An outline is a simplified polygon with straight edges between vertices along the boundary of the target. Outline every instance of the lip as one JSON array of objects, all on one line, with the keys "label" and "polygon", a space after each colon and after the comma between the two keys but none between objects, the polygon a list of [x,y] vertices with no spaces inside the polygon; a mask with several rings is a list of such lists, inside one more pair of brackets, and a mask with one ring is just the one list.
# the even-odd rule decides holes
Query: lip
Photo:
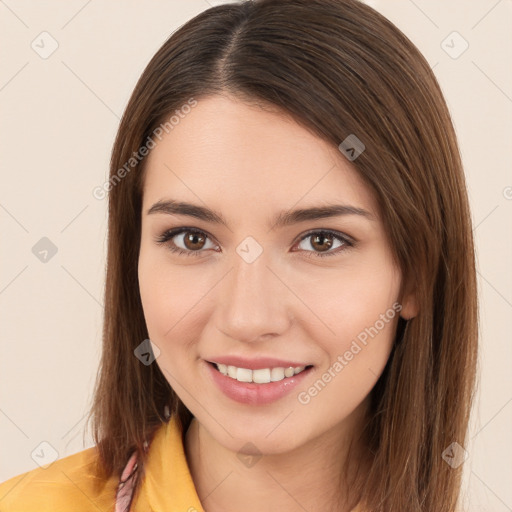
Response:
[{"label": "lip", "polygon": [[[288,394],[306,378],[310,374],[314,367],[310,366],[298,374],[280,381],[261,384],[240,382],[219,372],[211,362],[204,361],[207,373],[213,382],[223,393],[227,397],[239,403],[251,405],[262,405],[274,402],[282,398]],[[259,368],[267,368],[270,366],[264,366]],[[293,367],[296,363],[288,365]],[[266,365],[270,359],[266,359]],[[295,366],[302,366],[298,364]],[[245,366],[238,366],[243,368]]]},{"label": "lip", "polygon": [[238,368],[244,368],[253,370],[260,369],[281,367],[286,368],[290,367],[309,366],[311,363],[298,362],[296,361],[282,360],[271,357],[261,357],[249,359],[239,356],[220,356],[207,359],[208,362],[217,363],[234,366]]}]

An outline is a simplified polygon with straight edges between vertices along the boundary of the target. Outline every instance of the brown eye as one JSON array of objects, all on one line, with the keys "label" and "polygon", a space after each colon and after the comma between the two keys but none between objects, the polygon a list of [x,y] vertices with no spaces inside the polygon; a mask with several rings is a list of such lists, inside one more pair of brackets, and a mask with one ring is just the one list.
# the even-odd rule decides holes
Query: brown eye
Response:
[{"label": "brown eye", "polygon": [[307,234],[303,237],[297,247],[304,252],[309,257],[321,257],[335,255],[341,253],[347,249],[354,246],[356,242],[340,234],[328,231],[318,230]]},{"label": "brown eye", "polygon": [[206,242],[207,237],[200,233],[196,232],[185,232],[185,235],[183,239],[183,242],[186,248],[190,250],[198,250],[202,249]]},{"label": "brown eye", "polygon": [[311,236],[311,246],[317,250],[321,252],[328,251],[332,247],[333,243],[334,236],[331,234],[327,234],[322,233]]},{"label": "brown eye", "polygon": [[164,232],[161,236],[157,237],[156,242],[160,244],[166,244],[171,251],[181,255],[192,256],[200,256],[208,249],[216,249],[216,246],[212,242],[207,234],[199,230],[188,228],[176,228]]}]

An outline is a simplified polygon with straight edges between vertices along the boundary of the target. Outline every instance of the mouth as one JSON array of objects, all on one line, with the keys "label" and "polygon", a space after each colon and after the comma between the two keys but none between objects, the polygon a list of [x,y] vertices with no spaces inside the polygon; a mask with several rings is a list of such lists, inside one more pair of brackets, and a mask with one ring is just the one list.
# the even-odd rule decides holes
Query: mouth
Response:
[{"label": "mouth", "polygon": [[281,367],[272,367],[255,369],[251,369],[207,361],[209,365],[213,367],[218,372],[226,377],[238,382],[243,383],[268,384],[274,382],[284,381],[309,370],[314,365]]},{"label": "mouth", "polygon": [[[226,363],[235,361],[236,357],[230,357],[231,361],[227,361],[223,363],[203,360],[204,366],[207,370],[206,374],[213,384],[219,390],[228,398],[236,402],[251,406],[263,406],[278,401],[291,393],[294,388],[305,383],[314,369],[314,365],[298,366],[288,366],[288,362],[261,358],[259,362],[245,359],[245,366],[256,366],[256,368],[237,367]],[[287,366],[274,366],[280,363]],[[244,360],[240,360],[239,364],[243,364]]]}]

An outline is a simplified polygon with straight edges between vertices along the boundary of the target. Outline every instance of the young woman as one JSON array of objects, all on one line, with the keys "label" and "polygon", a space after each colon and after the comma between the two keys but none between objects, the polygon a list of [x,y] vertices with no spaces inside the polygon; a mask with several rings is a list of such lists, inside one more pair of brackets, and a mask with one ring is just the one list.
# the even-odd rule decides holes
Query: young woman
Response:
[{"label": "young woman", "polygon": [[9,480],[0,486],[0,510],[203,511],[207,512],[308,511],[452,512],[457,510],[465,440],[474,384],[477,346],[477,304],[473,241],[465,181],[451,120],[437,81],[423,56],[395,26],[369,7],[354,0],[258,0],[209,8],[177,30],[150,61],[128,103],[113,149],[110,180],[94,194],[109,192],[109,237],[105,305],[104,349],[91,416],[96,446]]}]

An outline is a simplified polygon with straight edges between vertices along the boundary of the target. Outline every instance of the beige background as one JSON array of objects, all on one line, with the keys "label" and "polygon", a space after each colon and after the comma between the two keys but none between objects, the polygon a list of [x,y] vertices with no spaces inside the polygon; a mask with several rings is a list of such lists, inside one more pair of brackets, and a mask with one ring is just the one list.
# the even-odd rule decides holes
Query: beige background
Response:
[{"label": "beige background", "polygon": [[[91,191],[106,180],[110,152],[120,117],[135,84],[145,65],[171,32],[198,13],[217,3],[212,0],[123,2],[85,0],[37,2],[0,0],[1,68],[0,74],[1,132],[1,177],[0,200],[1,249],[0,284],[1,343],[0,374],[0,481],[38,466],[31,456],[45,440],[63,457],[93,445],[87,436],[83,445],[84,416],[88,408],[100,352],[106,233],[106,200],[95,200]],[[511,375],[512,281],[512,115],[512,2],[508,0],[398,0],[367,1],[401,28],[418,46],[436,72],[451,110],[460,142],[468,180],[478,250],[481,309],[481,380],[465,468],[465,510],[501,512],[512,511],[512,379]],[[43,263],[31,250],[45,236],[58,250]],[[57,51],[43,59],[38,53],[50,50],[57,41]],[[466,40],[469,48],[453,59],[464,47]]]}]

